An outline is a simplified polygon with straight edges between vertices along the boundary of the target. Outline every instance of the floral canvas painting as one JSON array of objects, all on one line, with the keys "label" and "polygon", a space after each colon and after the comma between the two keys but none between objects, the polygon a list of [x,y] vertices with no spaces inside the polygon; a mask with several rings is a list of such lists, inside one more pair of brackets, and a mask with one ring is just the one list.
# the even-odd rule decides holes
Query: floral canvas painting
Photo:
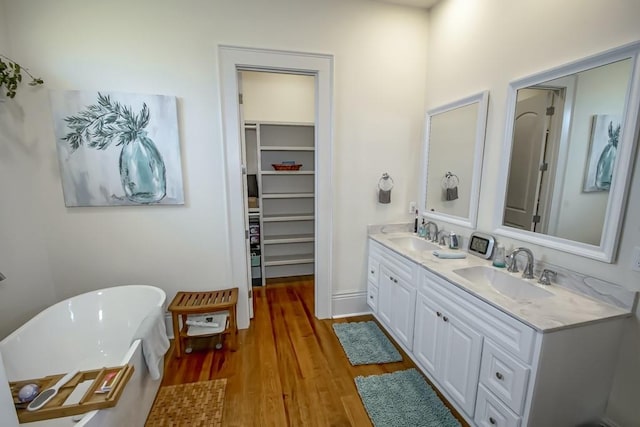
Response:
[{"label": "floral canvas painting", "polygon": [[593,117],[591,137],[583,187],[583,192],[608,191],[610,188],[615,162],[617,149],[621,128],[621,117],[617,115],[594,115]]},{"label": "floral canvas painting", "polygon": [[140,205],[184,204],[181,163],[177,121],[176,98],[169,96],[86,91],[52,91],[50,96],[58,157],[65,203],[66,207],[87,206]]}]

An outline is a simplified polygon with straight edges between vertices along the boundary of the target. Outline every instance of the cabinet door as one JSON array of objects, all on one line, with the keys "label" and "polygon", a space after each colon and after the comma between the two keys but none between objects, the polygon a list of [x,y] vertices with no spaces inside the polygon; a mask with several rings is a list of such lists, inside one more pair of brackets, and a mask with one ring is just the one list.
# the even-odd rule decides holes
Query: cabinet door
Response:
[{"label": "cabinet door", "polygon": [[479,377],[482,343],[483,339],[481,335],[456,317],[443,313],[441,322],[446,323],[441,344],[443,348],[442,358],[438,370],[441,384],[458,404],[469,416],[473,416]]},{"label": "cabinet door", "polygon": [[412,350],[415,318],[416,294],[416,288],[403,279],[399,278],[394,280],[394,285],[392,293],[393,306],[392,319],[392,327],[398,339],[410,350]]},{"label": "cabinet door", "polygon": [[436,376],[438,353],[440,346],[438,343],[438,337],[443,333],[441,332],[445,325],[441,319],[442,314],[434,303],[430,299],[423,295],[419,295],[416,310],[415,335],[413,353],[420,363],[432,376]]},{"label": "cabinet door", "polygon": [[392,313],[394,304],[392,292],[395,285],[394,280],[393,273],[381,264],[378,291],[378,314],[381,320],[392,329]]}]

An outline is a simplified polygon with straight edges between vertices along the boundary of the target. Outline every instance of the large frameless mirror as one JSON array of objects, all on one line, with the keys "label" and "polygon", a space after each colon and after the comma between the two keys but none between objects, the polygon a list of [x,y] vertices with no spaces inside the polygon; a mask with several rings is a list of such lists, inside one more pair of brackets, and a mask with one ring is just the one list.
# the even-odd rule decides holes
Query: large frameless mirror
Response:
[{"label": "large frameless mirror", "polygon": [[496,233],[607,262],[613,261],[622,219],[637,137],[639,98],[637,59],[640,43],[636,43],[510,83],[503,162],[499,182]]},{"label": "large frameless mirror", "polygon": [[428,111],[426,116],[425,141],[422,169],[421,204],[423,215],[429,218],[441,220],[471,228],[476,226],[488,103],[489,93],[486,91]]}]

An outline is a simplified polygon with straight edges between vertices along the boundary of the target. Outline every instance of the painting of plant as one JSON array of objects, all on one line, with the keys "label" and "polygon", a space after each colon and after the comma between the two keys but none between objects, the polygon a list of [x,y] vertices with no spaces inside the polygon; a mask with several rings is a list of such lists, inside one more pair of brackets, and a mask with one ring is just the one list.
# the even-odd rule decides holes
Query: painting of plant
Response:
[{"label": "painting of plant", "polygon": [[184,204],[178,137],[176,105],[175,98],[166,96],[94,92],[67,91],[51,93],[57,148],[66,206],[98,206],[144,204]]},{"label": "painting of plant", "polygon": [[583,188],[583,192],[609,191],[612,180],[617,150],[621,129],[621,117],[614,115],[593,115],[591,138]]}]

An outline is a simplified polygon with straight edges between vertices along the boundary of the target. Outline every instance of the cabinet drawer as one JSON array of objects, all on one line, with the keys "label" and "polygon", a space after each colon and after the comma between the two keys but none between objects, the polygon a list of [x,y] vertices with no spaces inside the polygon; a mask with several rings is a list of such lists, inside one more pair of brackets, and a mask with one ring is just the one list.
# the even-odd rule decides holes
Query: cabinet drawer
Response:
[{"label": "cabinet drawer", "polygon": [[371,308],[374,312],[377,312],[378,291],[378,287],[374,285],[371,281],[368,282],[367,291],[367,303]]},{"label": "cabinet drawer", "polygon": [[529,377],[530,369],[502,350],[489,340],[485,340],[483,349],[480,376],[480,382],[511,409],[518,414],[521,414],[526,394]]},{"label": "cabinet drawer", "polygon": [[476,407],[474,420],[479,427],[519,427],[521,419],[494,396],[481,384],[478,389]]},{"label": "cabinet drawer", "polygon": [[417,276],[417,265],[412,261],[406,258],[370,239],[369,243],[370,253],[370,258],[376,258],[380,259],[380,263],[386,266],[399,278],[401,278],[411,284],[415,287]]},{"label": "cabinet drawer", "polygon": [[379,259],[373,257],[369,257],[367,276],[369,281],[373,281],[376,284],[378,284]]},{"label": "cabinet drawer", "polygon": [[535,330],[465,291],[457,286],[437,276],[426,268],[422,268],[420,275],[420,292],[425,295],[435,295],[450,302],[457,307],[461,317],[463,317],[481,333],[512,353],[522,360],[527,363],[531,362],[536,335]]}]

